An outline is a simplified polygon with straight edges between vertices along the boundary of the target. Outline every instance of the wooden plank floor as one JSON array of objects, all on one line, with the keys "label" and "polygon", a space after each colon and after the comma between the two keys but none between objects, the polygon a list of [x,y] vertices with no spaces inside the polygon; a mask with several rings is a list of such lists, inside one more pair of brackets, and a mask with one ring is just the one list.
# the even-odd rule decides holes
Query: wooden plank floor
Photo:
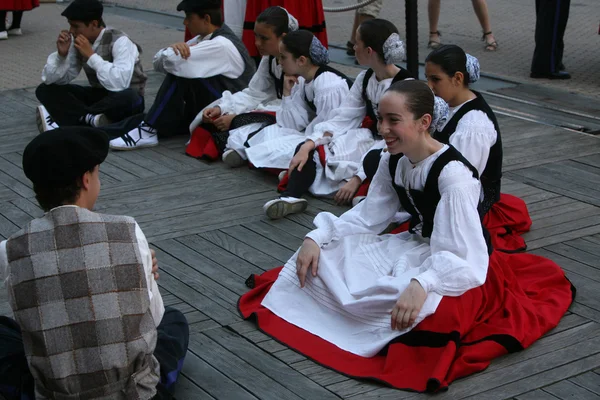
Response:
[{"label": "wooden plank floor", "polygon": [[[257,330],[255,325],[241,319],[236,309],[237,298],[247,290],[243,282],[248,276],[282,264],[290,257],[312,226],[312,218],[323,209],[339,214],[345,210],[325,200],[311,199],[308,213],[270,222],[262,214],[262,204],[275,196],[275,178],[245,169],[230,170],[221,163],[206,163],[184,156],[185,137],[162,142],[155,148],[123,153],[112,152],[102,167],[102,192],[96,209],[101,212],[131,215],[137,219],[157,253],[161,269],[160,285],[165,304],[173,306],[185,313],[191,325],[190,350],[176,394],[178,399],[416,399],[430,396],[389,389],[376,383],[352,379],[322,367],[289,349]],[[552,259],[561,265],[577,289],[577,299],[558,327],[525,351],[495,360],[486,371],[455,382],[446,393],[435,395],[436,399],[482,398],[487,399],[600,399],[600,188],[600,138],[508,117],[500,116],[505,154],[505,177],[502,191],[522,197],[528,204],[534,223],[526,238],[532,252]],[[21,157],[25,144],[37,134],[33,110],[37,104],[33,89],[0,92],[0,238],[8,237],[29,220],[42,214],[36,204],[33,191],[21,168]],[[147,105],[151,102],[161,80],[161,75],[151,73]],[[10,314],[5,290],[0,290],[0,314]]]}]

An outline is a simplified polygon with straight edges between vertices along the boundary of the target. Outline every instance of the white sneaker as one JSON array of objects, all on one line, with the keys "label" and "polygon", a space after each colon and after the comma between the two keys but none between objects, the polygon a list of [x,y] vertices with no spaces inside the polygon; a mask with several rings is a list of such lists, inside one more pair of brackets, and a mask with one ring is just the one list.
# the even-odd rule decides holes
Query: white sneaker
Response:
[{"label": "white sneaker", "polygon": [[55,129],[59,127],[58,125],[52,118],[45,107],[41,105],[36,108],[36,122],[40,133],[41,133]]},{"label": "white sneaker", "polygon": [[233,168],[239,167],[243,166],[246,162],[246,160],[236,151],[232,149],[228,149],[223,153],[222,158],[223,162],[229,166]]},{"label": "white sneaker", "polygon": [[357,196],[352,199],[352,204],[353,208],[355,206],[366,198],[366,196]]},{"label": "white sneaker", "polygon": [[133,150],[146,147],[152,147],[158,145],[157,130],[144,123],[120,137],[110,141],[110,148],[114,150]]},{"label": "white sneaker", "polygon": [[22,36],[23,34],[21,28],[16,28],[12,29],[9,29],[7,32],[8,35],[11,36]]},{"label": "white sneaker", "polygon": [[87,114],[85,118],[84,119],[86,124],[87,124],[93,127],[98,128],[103,126],[108,125],[111,123],[105,114],[99,114],[95,115],[91,114]]},{"label": "white sneaker", "polygon": [[283,197],[276,199],[272,200],[264,204],[263,209],[266,215],[271,219],[279,219],[284,217],[290,214],[301,213],[305,211],[308,205],[308,201],[302,198],[288,197]]},{"label": "white sneaker", "polygon": [[280,183],[284,178],[285,176],[288,172],[287,170],[283,170],[285,171],[281,171],[278,175],[278,179]]},{"label": "white sneaker", "polygon": [[4,40],[8,39],[8,32],[6,31],[0,31],[0,40]]}]

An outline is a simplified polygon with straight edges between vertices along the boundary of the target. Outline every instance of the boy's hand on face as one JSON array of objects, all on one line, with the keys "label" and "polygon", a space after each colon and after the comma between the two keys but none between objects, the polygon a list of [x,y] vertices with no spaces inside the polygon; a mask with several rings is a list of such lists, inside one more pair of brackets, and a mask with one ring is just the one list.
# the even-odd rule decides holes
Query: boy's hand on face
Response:
[{"label": "boy's hand on face", "polygon": [[56,43],[57,47],[58,54],[62,57],[66,57],[70,48],[71,43],[72,39],[70,33],[66,30],[62,30],[59,35]]},{"label": "boy's hand on face", "polygon": [[84,36],[82,35],[78,35],[75,40],[75,44],[74,45],[75,47],[79,52],[86,60],[90,58],[94,53],[94,51],[91,44],[88,39]]}]

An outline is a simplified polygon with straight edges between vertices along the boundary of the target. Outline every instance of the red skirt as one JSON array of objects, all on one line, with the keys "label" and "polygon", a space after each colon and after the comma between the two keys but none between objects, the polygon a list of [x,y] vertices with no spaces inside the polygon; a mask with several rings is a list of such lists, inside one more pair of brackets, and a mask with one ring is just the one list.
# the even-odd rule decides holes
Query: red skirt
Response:
[{"label": "red skirt", "polygon": [[397,388],[422,392],[434,392],[444,388],[457,379],[484,370],[494,358],[524,349],[557,325],[574,298],[575,290],[565,276],[561,268],[552,261],[536,255],[492,252],[486,282],[480,287],[473,289],[458,297],[444,297],[435,313],[428,317],[410,332],[395,339],[375,357],[366,358],[347,352],[324,340],[280,318],[260,305],[263,299],[276,279],[281,268],[277,268],[254,277],[254,288],[241,297],[238,306],[244,318],[255,317],[260,329],[282,343],[323,365],[351,377],[373,379]]},{"label": "red skirt", "polygon": [[246,12],[242,39],[251,56],[260,56],[256,48],[254,42],[254,24],[259,14],[267,8],[273,6],[280,6],[284,8],[298,20],[300,28],[310,30],[323,44],[326,48],[328,44],[324,14],[322,0],[247,0]]},{"label": "red skirt", "polygon": [[11,11],[28,11],[40,6],[39,0],[0,0],[0,10]]}]

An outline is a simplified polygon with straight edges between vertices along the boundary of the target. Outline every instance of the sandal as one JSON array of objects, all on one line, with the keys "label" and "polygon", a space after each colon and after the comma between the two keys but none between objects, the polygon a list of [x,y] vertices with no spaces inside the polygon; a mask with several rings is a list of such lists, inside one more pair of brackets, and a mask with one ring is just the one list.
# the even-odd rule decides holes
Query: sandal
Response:
[{"label": "sandal", "polygon": [[[434,50],[437,49],[442,46],[442,45],[441,41],[429,40],[427,47]],[[437,35],[439,39],[442,36],[440,31],[436,31],[434,32],[430,32],[430,36],[433,35]]]},{"label": "sandal", "polygon": [[492,31],[488,32],[484,32],[481,40],[486,42],[486,46],[485,46],[484,50],[490,52],[496,51],[498,48],[498,44],[496,40],[495,40],[491,42],[487,42],[486,39],[487,36],[492,34]]}]

